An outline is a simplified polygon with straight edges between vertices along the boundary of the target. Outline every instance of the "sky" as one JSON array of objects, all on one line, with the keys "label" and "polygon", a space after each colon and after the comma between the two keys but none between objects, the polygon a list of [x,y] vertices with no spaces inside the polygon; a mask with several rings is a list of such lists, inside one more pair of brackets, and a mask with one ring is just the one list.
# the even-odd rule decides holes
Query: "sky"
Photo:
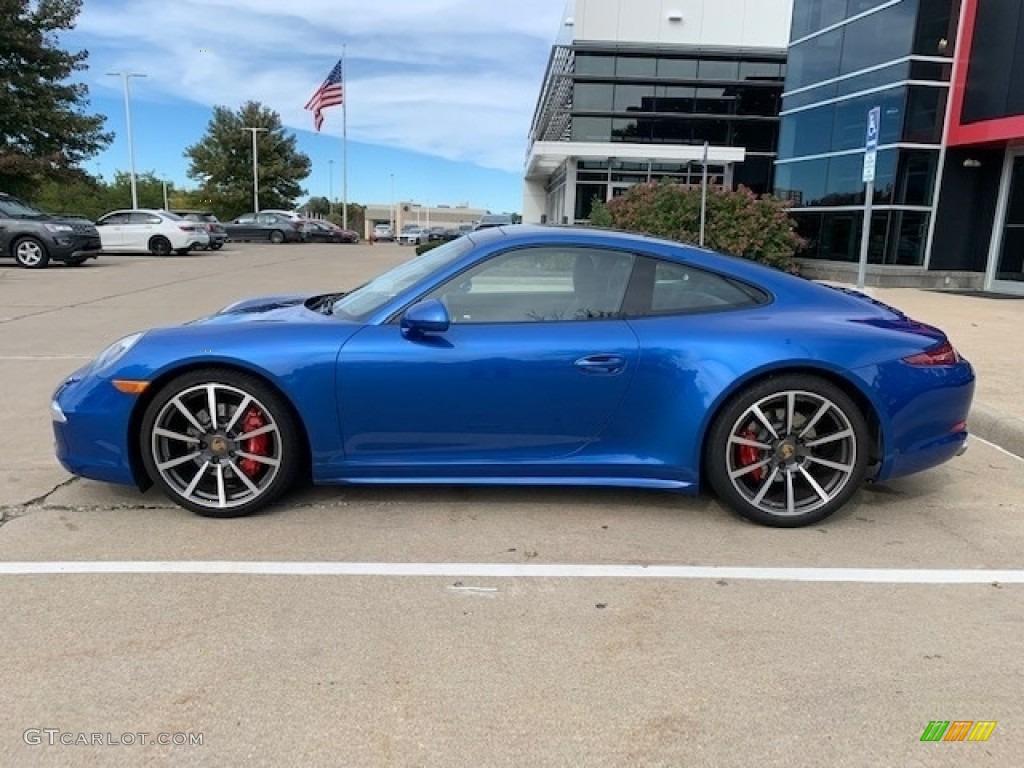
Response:
[{"label": "sky", "polygon": [[466,204],[496,212],[520,212],[522,205],[522,175],[529,129],[549,55],[565,11],[564,0],[326,0],[85,0],[76,28],[59,38],[64,48],[89,50],[88,69],[78,76],[89,88],[92,111],[108,116],[107,127],[117,135],[108,149],[86,164],[86,170],[108,178],[130,168],[122,80],[106,73],[128,71],[147,75],[131,79],[131,114],[137,172],[151,171],[179,186],[192,187],[183,150],[203,137],[215,104],[235,108],[254,99],[278,112],[314,165],[304,185],[309,195],[343,197],[343,108],[328,109],[321,133],[314,132],[311,113],[302,109],[345,50],[346,68],[349,202],[388,204],[392,200],[434,205]]}]

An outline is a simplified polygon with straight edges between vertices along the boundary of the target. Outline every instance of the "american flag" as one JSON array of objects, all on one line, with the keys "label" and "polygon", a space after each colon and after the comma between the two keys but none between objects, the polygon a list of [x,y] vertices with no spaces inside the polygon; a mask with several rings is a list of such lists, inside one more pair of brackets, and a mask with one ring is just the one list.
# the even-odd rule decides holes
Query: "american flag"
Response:
[{"label": "american flag", "polygon": [[343,65],[340,59],[323,83],[313,95],[305,107],[306,110],[312,110],[314,114],[314,121],[316,132],[320,131],[324,121],[322,111],[327,108],[343,104],[344,98],[343,71]]}]

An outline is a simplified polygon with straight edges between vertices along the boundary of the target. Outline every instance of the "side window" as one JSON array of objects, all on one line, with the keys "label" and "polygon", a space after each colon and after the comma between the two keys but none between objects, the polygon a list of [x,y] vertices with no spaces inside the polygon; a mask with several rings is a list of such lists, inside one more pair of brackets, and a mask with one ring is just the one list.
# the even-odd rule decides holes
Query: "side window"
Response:
[{"label": "side window", "polygon": [[539,247],[519,249],[500,254],[450,280],[423,298],[439,299],[447,308],[453,324],[581,321],[618,317],[635,257],[632,253],[577,247],[556,248]]},{"label": "side window", "polygon": [[97,221],[97,226],[120,225],[125,224],[128,220],[128,214],[124,213],[113,213]]},{"label": "side window", "polygon": [[261,225],[273,225],[277,223],[279,219],[275,216],[270,214],[259,214],[256,218],[257,222]]},{"label": "side window", "polygon": [[237,218],[234,223],[241,224],[253,224],[256,220],[256,216],[252,214],[247,214]]},{"label": "side window", "polygon": [[643,256],[638,262],[625,310],[626,315],[632,317],[652,315],[679,314],[744,308],[766,303],[769,299],[768,295],[758,289],[728,277],[683,264]]}]

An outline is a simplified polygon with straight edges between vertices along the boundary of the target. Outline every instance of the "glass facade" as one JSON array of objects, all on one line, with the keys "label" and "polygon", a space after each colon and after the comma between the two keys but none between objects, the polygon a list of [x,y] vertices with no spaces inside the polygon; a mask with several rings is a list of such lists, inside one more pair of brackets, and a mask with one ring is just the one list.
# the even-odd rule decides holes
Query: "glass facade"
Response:
[{"label": "glass facade", "polygon": [[853,262],[859,258],[863,211],[865,192],[862,174],[867,115],[873,106],[882,108],[873,205],[878,206],[873,215],[869,246],[870,263],[922,266],[932,210],[939,154],[948,99],[958,2],[954,0],[795,0],[789,59],[783,98],[775,186],[776,195],[794,202],[794,215],[808,244],[804,257]]},{"label": "glass facade", "polygon": [[[779,115],[785,70],[785,54],[744,50],[726,54],[672,52],[655,55],[620,50],[576,49],[573,76],[570,139],[576,142],[624,142],[636,144],[712,145],[726,147],[745,147],[748,159],[735,177],[760,194],[771,191],[773,166],[779,137]],[[577,193],[576,219],[585,219],[590,206],[586,201],[599,191],[588,187]]]}]

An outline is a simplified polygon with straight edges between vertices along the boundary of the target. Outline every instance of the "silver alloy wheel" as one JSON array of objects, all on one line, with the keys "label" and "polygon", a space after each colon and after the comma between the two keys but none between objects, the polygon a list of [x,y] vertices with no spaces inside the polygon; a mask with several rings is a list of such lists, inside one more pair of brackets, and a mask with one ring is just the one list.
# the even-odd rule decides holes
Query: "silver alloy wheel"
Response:
[{"label": "silver alloy wheel", "polygon": [[858,466],[858,448],[855,430],[844,410],[823,395],[807,391],[791,390],[771,394],[746,409],[731,427],[726,447],[726,469],[732,485],[748,504],[768,515],[790,517],[807,515],[829,503],[846,489]]},{"label": "silver alloy wheel", "polygon": [[[204,383],[184,389],[169,400],[156,416],[150,440],[153,463],[163,479],[174,492],[189,502],[208,509],[229,509],[253,502],[271,487],[281,468],[283,445],[280,429],[266,406],[256,398],[239,388],[219,383]],[[250,441],[265,435],[269,444],[265,451],[257,454],[249,451]],[[254,412],[264,424],[244,433],[244,421]],[[244,471],[243,464],[257,469],[252,476]]]},{"label": "silver alloy wheel", "polygon": [[34,267],[39,265],[44,259],[44,252],[42,246],[34,240],[27,239],[20,241],[17,245],[15,252],[16,261],[20,264],[26,267]]}]

